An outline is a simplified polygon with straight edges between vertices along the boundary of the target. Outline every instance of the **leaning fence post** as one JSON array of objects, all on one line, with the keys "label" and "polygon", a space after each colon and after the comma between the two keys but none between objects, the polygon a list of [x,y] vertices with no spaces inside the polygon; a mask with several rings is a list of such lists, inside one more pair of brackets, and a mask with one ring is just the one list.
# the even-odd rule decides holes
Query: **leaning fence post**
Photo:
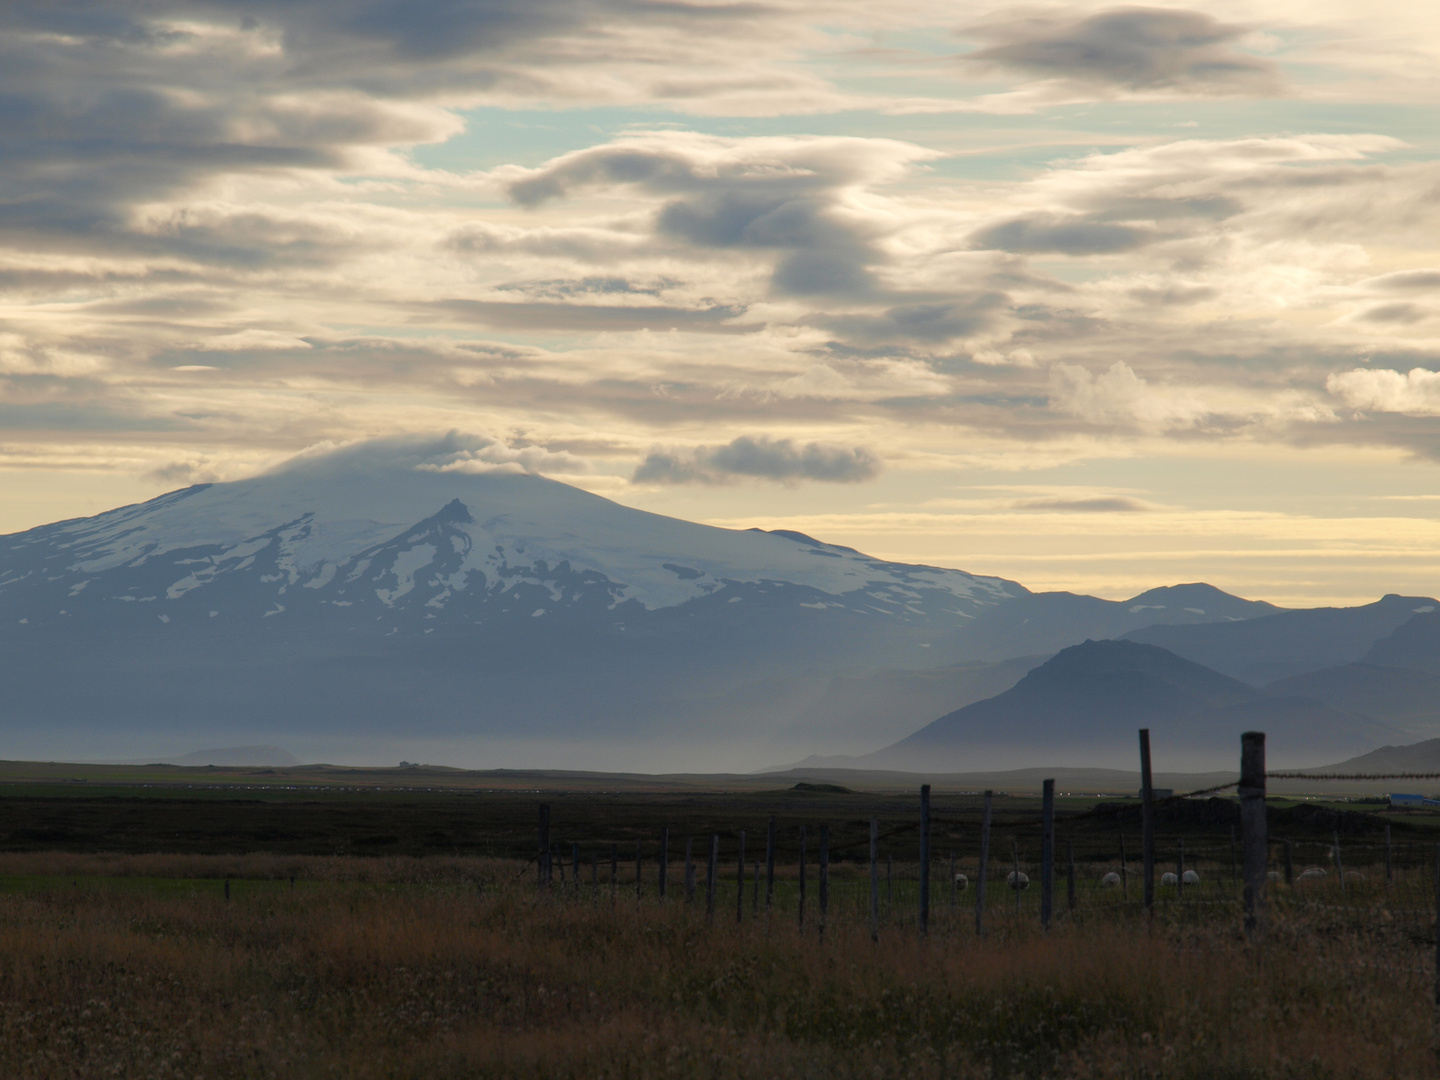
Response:
[{"label": "leaning fence post", "polygon": [[828,824],[821,824],[820,829],[819,879],[819,940],[823,942],[827,923],[829,883],[829,835]]},{"label": "leaning fence post", "polygon": [[928,933],[930,890],[930,798],[931,786],[927,784],[921,786],[920,825],[919,908],[920,931],[922,935]]},{"label": "leaning fence post", "polygon": [[1148,728],[1139,730],[1141,766],[1142,830],[1142,891],[1144,904],[1147,912],[1153,914],[1154,894],[1154,818],[1150,736]]},{"label": "leaning fence post", "polygon": [[1337,829],[1333,833],[1334,847],[1333,847],[1335,863],[1340,885],[1340,890],[1343,897],[1346,891],[1344,878],[1343,863],[1340,842]]},{"label": "leaning fence post", "polygon": [[1047,931],[1050,927],[1053,909],[1054,860],[1054,779],[1044,779],[1042,791],[1042,846],[1041,869],[1041,917],[1042,927]]},{"label": "leaning fence post", "polygon": [[1265,750],[1265,734],[1261,732],[1247,732],[1242,735],[1241,775],[1239,786],[1244,873],[1245,928],[1247,935],[1254,936],[1262,931],[1267,849]]},{"label": "leaning fence post", "polygon": [[989,852],[993,791],[985,790],[983,799],[979,862],[977,877],[975,924],[977,936],[984,936],[984,909]]},{"label": "leaning fence post", "polygon": [[668,849],[669,831],[667,826],[661,830],[658,879],[658,896],[662,902],[666,896],[668,870]]},{"label": "leaning fence post", "polygon": [[806,834],[806,827],[802,824],[799,828],[798,892],[798,928],[803,930],[805,912],[806,890],[805,860]]},{"label": "leaning fence post", "polygon": [[870,929],[873,942],[878,942],[879,934],[879,892],[878,859],[878,818],[871,817],[870,826],[870,843],[869,847],[870,863]]},{"label": "leaning fence post", "polygon": [[548,886],[550,881],[550,808],[548,804],[540,803],[539,808],[537,870],[537,884],[542,887]]},{"label": "leaning fence post", "polygon": [[1067,839],[1067,910],[1072,913],[1077,909],[1077,887],[1073,840]]},{"label": "leaning fence post", "polygon": [[715,905],[715,897],[717,882],[719,843],[719,837],[717,833],[712,835],[707,871],[707,918],[713,918]]},{"label": "leaning fence post", "polygon": [[743,913],[745,886],[745,830],[739,830],[737,865],[737,923],[743,922]]},{"label": "leaning fence post", "polygon": [[767,830],[766,865],[766,882],[765,901],[767,914],[772,905],[774,886],[774,867],[776,828],[776,817],[772,814],[769,819]]}]

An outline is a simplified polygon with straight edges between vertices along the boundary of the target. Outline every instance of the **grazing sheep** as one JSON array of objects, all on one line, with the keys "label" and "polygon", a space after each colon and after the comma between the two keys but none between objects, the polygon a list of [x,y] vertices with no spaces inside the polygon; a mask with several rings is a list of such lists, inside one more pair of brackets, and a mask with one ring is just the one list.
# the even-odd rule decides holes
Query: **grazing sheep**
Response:
[{"label": "grazing sheep", "polygon": [[1017,890],[1023,890],[1029,887],[1029,879],[1027,875],[1022,872],[1012,871],[1007,877],[1006,882],[1007,886]]},{"label": "grazing sheep", "polygon": [[1267,872],[1266,878],[1267,882],[1274,883],[1280,882],[1282,879],[1282,874],[1278,871],[1271,870]]},{"label": "grazing sheep", "polygon": [[1343,877],[1346,882],[1359,881],[1364,881],[1365,877],[1364,873],[1359,871],[1345,871]]},{"label": "grazing sheep", "polygon": [[1172,872],[1164,872],[1161,878],[1161,886],[1174,886],[1179,882],[1176,874]]},{"label": "grazing sheep", "polygon": [[968,887],[968,878],[966,874],[960,873],[954,874],[954,886],[957,891],[965,891]]},{"label": "grazing sheep", "polygon": [[1194,885],[1198,886],[1201,882],[1198,873],[1193,870],[1185,870],[1182,880],[1183,884],[1189,886]]},{"label": "grazing sheep", "polygon": [[1121,878],[1118,873],[1113,871],[1105,874],[1100,881],[1102,885],[1108,887],[1116,887],[1121,885]]},{"label": "grazing sheep", "polygon": [[1310,867],[1298,875],[1298,880],[1302,881],[1323,879],[1328,875],[1325,869],[1317,867]]}]

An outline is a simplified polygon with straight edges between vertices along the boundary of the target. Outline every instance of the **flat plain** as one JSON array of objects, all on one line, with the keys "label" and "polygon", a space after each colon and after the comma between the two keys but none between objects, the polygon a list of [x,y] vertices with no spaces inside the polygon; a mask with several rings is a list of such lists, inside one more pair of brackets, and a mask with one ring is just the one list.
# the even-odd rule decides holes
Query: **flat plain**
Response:
[{"label": "flat plain", "polygon": [[[610,789],[439,786],[389,774],[373,782],[264,786],[203,770],[101,783],[22,775],[0,790],[0,1075],[28,1077],[463,1077],[1397,1077],[1434,1075],[1434,819],[1370,804],[1279,803],[1271,808],[1272,864],[1281,872],[1288,839],[1295,882],[1270,886],[1264,936],[1246,939],[1231,861],[1226,799],[1172,804],[1160,823],[1158,870],[1176,870],[1181,842],[1200,885],[1157,888],[1153,915],[1141,906],[1135,800],[1061,798],[1054,919],[1046,932],[1038,919],[1039,800],[1027,794],[997,797],[983,938],[974,931],[979,797],[956,792],[936,795],[929,932],[919,930],[917,793],[613,783]],[[549,888],[536,884],[536,829],[539,803],[549,804],[556,874]],[[873,929],[868,838],[871,816],[883,835]],[[776,874],[766,889],[764,838],[776,818]],[[670,830],[665,898],[659,895],[660,829]],[[1014,861],[1036,883],[1021,893],[1004,887]],[[830,857],[822,912],[818,858],[822,825]],[[721,838],[712,900],[705,857],[712,835]],[[692,841],[694,890],[686,895],[685,840]],[[803,918],[800,879],[800,826],[806,834]],[[1101,885],[1103,873],[1124,869],[1124,886]],[[747,840],[743,888],[738,860],[741,829]],[[1068,893],[1070,850],[1075,852],[1074,906]]]}]

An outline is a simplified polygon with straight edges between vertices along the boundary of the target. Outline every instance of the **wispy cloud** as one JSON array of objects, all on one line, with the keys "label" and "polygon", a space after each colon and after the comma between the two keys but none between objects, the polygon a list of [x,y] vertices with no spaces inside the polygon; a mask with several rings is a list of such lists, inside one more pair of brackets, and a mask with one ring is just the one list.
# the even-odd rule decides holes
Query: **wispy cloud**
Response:
[{"label": "wispy cloud", "polygon": [[636,484],[712,484],[733,482],[739,478],[772,480],[789,483],[806,480],[834,483],[854,483],[873,479],[880,474],[881,460],[875,452],[865,447],[847,447],[815,442],[799,444],[789,439],[741,436],[724,445],[671,449],[653,448],[631,477]]}]

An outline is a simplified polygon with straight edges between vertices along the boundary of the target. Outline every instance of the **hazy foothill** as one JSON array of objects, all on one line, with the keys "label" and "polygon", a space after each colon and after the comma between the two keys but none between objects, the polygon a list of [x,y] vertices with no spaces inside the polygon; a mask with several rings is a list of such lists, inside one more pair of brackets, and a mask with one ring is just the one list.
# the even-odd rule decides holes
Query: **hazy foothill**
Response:
[{"label": "hazy foothill", "polygon": [[1435,120],[1440,31],[1432,3],[766,0],[3,0],[0,4],[0,1080],[696,1080],[1408,1080],[1440,1071],[1440,147]]}]

